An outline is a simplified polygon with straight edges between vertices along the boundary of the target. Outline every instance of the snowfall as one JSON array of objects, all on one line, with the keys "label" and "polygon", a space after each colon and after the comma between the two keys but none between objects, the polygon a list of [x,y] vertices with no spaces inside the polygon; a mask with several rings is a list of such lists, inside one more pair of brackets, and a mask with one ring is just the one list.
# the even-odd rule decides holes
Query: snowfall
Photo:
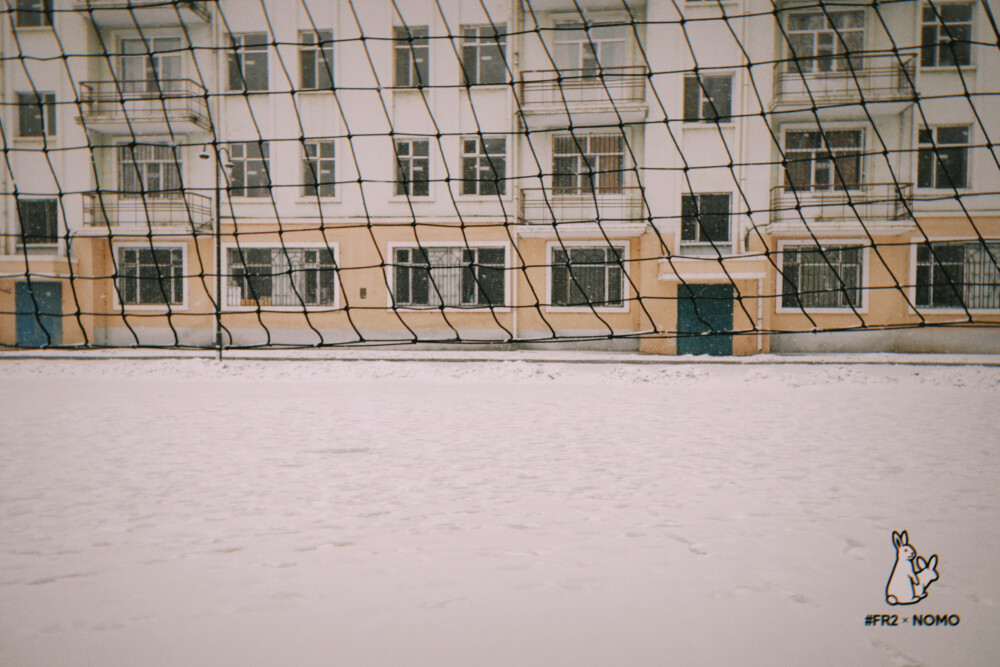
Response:
[{"label": "snowfall", "polygon": [[[364,359],[0,358],[0,664],[12,666],[312,666],[997,665],[1000,651],[1000,360],[816,359],[704,363],[527,357],[379,358]],[[890,606],[884,596],[897,557],[891,533],[904,530],[920,557],[938,556],[938,577],[918,604]],[[914,626],[914,617],[942,622]]]}]

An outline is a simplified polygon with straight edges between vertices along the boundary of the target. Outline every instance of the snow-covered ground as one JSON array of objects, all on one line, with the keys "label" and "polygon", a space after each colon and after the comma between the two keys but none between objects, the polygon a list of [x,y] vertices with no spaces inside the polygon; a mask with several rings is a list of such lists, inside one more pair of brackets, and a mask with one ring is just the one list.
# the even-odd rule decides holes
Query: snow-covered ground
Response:
[{"label": "snow-covered ground", "polygon": [[[0,361],[0,657],[1,665],[645,666],[707,664],[996,665],[1000,645],[1000,367],[908,365],[653,365],[418,361],[4,360]],[[883,595],[895,558],[891,531],[905,529],[921,557],[937,553],[939,578],[918,605],[890,608]],[[958,626],[912,627],[914,615],[957,615]],[[865,626],[868,614],[897,614],[898,627]]]}]

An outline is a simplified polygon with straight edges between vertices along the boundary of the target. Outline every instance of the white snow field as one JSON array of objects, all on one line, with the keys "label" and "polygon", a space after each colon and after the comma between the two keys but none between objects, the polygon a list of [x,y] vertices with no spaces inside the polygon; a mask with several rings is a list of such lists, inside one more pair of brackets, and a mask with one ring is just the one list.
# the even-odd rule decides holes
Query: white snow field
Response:
[{"label": "white snow field", "polygon": [[[987,366],[788,364],[604,364],[414,361],[11,360],[0,360],[0,662],[4,666],[316,665],[365,666],[997,665],[1000,647],[1000,368]],[[895,559],[892,532],[904,530],[921,558],[937,553],[939,577],[919,604],[891,607],[884,597]],[[893,616],[897,626],[865,626],[868,614]],[[934,626],[912,626],[913,616],[937,622]]]}]

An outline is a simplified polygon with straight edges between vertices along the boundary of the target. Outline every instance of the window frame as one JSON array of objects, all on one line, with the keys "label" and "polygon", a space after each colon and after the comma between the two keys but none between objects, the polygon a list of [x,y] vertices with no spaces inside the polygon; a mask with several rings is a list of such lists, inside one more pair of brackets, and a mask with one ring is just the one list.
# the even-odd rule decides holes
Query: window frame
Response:
[{"label": "window frame", "polygon": [[[17,139],[39,140],[57,136],[57,107],[55,93],[50,91],[39,91],[37,92],[16,92],[18,114],[17,125]],[[33,130],[36,123],[39,131],[24,132],[29,123]],[[30,118],[25,115],[29,110],[33,114]]]},{"label": "window frame", "polygon": [[[630,263],[629,256],[631,244],[625,240],[575,241],[551,241],[546,244],[546,299],[545,312],[580,313],[604,312],[609,313],[628,313],[631,306],[631,284],[629,276]],[[556,268],[555,252],[562,252],[580,249],[601,249],[607,251],[612,248],[619,249],[619,262],[608,262],[607,255],[603,264],[605,268],[604,279],[604,289],[606,297],[609,289],[609,270],[616,267],[622,272],[619,278],[621,288],[620,305],[596,305],[592,303],[588,305],[561,305],[554,302],[554,272]],[[575,285],[572,281],[567,281],[568,289],[572,290]],[[582,261],[581,264],[592,265]]]},{"label": "window frame", "polygon": [[[588,16],[587,22],[581,22],[579,15],[565,14],[562,18],[554,17],[554,34],[552,38],[552,60],[556,70],[567,70],[580,72],[569,76],[583,78],[598,77],[603,69],[613,69],[627,67],[631,64],[633,44],[626,26],[621,24],[631,21],[625,13],[613,12],[594,17]],[[601,62],[603,45],[617,43],[621,46],[621,62],[616,63]],[[569,52],[560,47],[574,46],[574,63],[565,64],[561,62],[563,56],[561,52]],[[620,34],[604,37],[595,33],[602,30],[616,31]]]},{"label": "window frame", "polygon": [[[271,178],[270,155],[269,141],[250,141],[246,142],[232,142],[225,144],[228,152],[229,166],[226,191],[229,197],[250,200],[257,200],[270,198],[273,182]],[[252,172],[254,176],[263,176],[265,183],[250,185],[248,180],[251,173],[248,168],[252,160],[255,164],[260,161],[259,171]],[[255,155],[251,157],[249,147],[256,147],[259,156]],[[237,181],[237,167],[240,168],[239,186],[233,184]],[[239,157],[235,154],[238,149],[243,153]],[[259,190],[263,192],[260,194],[249,194]]]},{"label": "window frame", "polygon": [[[867,16],[864,9],[851,9],[846,6],[841,6],[835,9],[812,8],[786,12],[783,19],[784,41],[782,52],[787,55],[786,71],[811,76],[849,75],[852,71],[859,73],[863,70],[867,36]],[[861,27],[839,28],[832,24],[831,16],[846,14],[861,15]],[[812,35],[811,45],[813,56],[800,56],[794,53],[793,36]],[[794,28],[789,24],[796,16],[806,16],[821,17],[824,26],[816,28]],[[844,49],[846,33],[861,33],[860,45],[856,52]],[[830,35],[829,46],[829,53],[825,53],[824,46],[820,43],[822,35]],[[831,63],[830,67],[826,69],[819,67],[825,63]]]},{"label": "window frame", "polygon": [[[684,123],[723,124],[733,124],[733,110],[734,76],[731,72],[726,74],[714,74],[702,76],[688,75],[684,77],[683,117]],[[709,80],[725,81],[724,92],[728,93],[728,106],[721,114],[714,98],[708,89]],[[688,114],[692,111],[696,111],[696,116],[692,117]],[[697,109],[690,109],[691,104]]]},{"label": "window frame", "polygon": [[[506,198],[508,194],[506,186],[507,180],[507,166],[509,162],[507,150],[509,144],[507,135],[462,135],[460,139],[461,143],[461,196],[472,198]],[[503,153],[489,152],[487,148],[489,142],[498,140],[503,141]],[[466,178],[470,163],[472,169],[478,177],[474,179]],[[468,152],[469,143],[473,143],[475,148],[474,152]],[[484,187],[488,189],[495,186],[495,192],[483,192]],[[471,182],[475,192],[468,192],[467,188]],[[497,166],[502,167],[498,171]],[[483,177],[490,174],[488,178]]]},{"label": "window frame", "polygon": [[[119,80],[118,84],[121,91],[130,95],[136,93],[147,94],[158,98],[161,93],[169,93],[182,90],[185,73],[185,59],[184,40],[181,34],[171,33],[138,36],[121,36],[118,40],[118,51],[115,57],[115,65]],[[129,78],[129,71],[140,66],[142,70],[142,78]],[[140,48],[134,52],[127,52],[131,44]],[[174,41],[177,44],[164,48],[164,42]],[[164,71],[172,68],[176,69],[174,75]]]},{"label": "window frame", "polygon": [[[333,138],[320,140],[308,140],[301,143],[302,153],[300,161],[301,185],[299,189],[299,198],[313,201],[317,199],[328,200],[336,200],[339,196],[340,188],[337,179],[337,168],[338,164],[336,142]],[[324,146],[332,147],[333,155],[324,155],[323,150]],[[316,156],[309,156],[310,147],[315,147]],[[324,180],[325,173],[332,181]],[[328,194],[324,193],[324,189],[333,190]],[[325,172],[325,166],[329,166],[329,171]]]},{"label": "window frame", "polygon": [[[552,168],[551,177],[551,193],[554,197],[621,196],[626,193],[626,176],[630,169],[626,137],[619,132],[583,132],[575,134],[568,132],[557,132],[552,134],[551,145]],[[602,151],[600,146],[594,147],[595,143],[613,139],[619,143],[620,152]],[[560,160],[573,160],[575,169],[571,172],[557,170],[557,163]],[[556,152],[560,141],[569,141],[566,145],[572,148],[572,152]],[[572,176],[574,184],[570,186],[557,184],[557,179],[566,178]],[[607,185],[599,184],[603,174],[618,182]],[[609,161],[613,163],[615,159],[621,160],[616,168],[606,167],[605,163]],[[593,165],[591,169],[583,169],[589,164]]]},{"label": "window frame", "polygon": [[[152,245],[148,243],[142,244],[125,242],[113,245],[115,274],[112,278],[118,287],[112,286],[115,307],[119,309],[160,311],[167,310],[174,312],[188,309],[188,302],[187,245],[182,243],[156,243]],[[121,257],[121,250],[152,251],[167,250],[172,254],[176,251],[180,251],[179,275],[158,278],[161,284],[164,280],[179,281],[182,297],[180,303],[122,303],[121,300],[127,291],[119,281],[126,277],[122,271],[123,261]],[[142,276],[135,276],[137,297],[142,291],[138,281],[142,280]]]},{"label": "window frame", "polygon": [[[12,8],[15,13],[14,27],[18,30],[43,29],[51,29],[53,26],[53,4],[52,0],[17,0]],[[22,23],[22,20],[29,16],[38,18],[37,22],[34,21]]]},{"label": "window frame", "polygon": [[[227,242],[222,245],[225,273],[223,277],[223,287],[225,295],[222,304],[224,309],[231,312],[253,312],[259,310],[279,312],[324,312],[342,309],[339,252],[339,245],[334,242],[295,242],[291,245],[278,242],[259,241],[246,243]],[[251,287],[251,298],[240,299],[243,302],[252,301],[257,303],[233,303],[230,296],[234,288],[232,283],[238,276],[236,271],[241,266],[235,265],[233,251],[244,252],[242,266],[244,268],[249,264],[245,252],[271,250],[271,263],[272,271],[267,278],[271,294],[266,298],[271,299],[275,290],[274,283],[276,278],[291,280],[293,271],[312,271],[316,273],[331,271],[333,283],[330,287],[333,297],[332,303],[302,303],[287,305],[276,305],[272,303],[261,303],[259,298],[252,298],[253,288]],[[324,268],[321,258],[317,257],[317,268],[294,268],[290,263],[287,270],[274,271],[274,256],[285,259],[292,252],[314,252],[321,253],[330,252],[332,257],[332,268]],[[264,278],[263,274],[244,274],[240,277],[247,281],[247,275],[256,276],[259,281]],[[316,275],[317,300],[321,292],[319,281],[322,276]],[[295,289],[289,289],[289,296],[294,299],[296,294]]]},{"label": "window frame", "polygon": [[[332,90],[336,80],[335,71],[334,36],[333,29],[328,30],[304,30],[299,32],[299,91],[318,92]],[[311,76],[314,81],[310,84],[306,83],[307,73],[306,65],[311,62]]]},{"label": "window frame", "polygon": [[[122,199],[139,200],[181,200],[183,196],[183,152],[181,148],[169,143],[157,143],[151,140],[149,142],[135,143],[118,143],[116,154],[116,174],[118,185],[118,197]],[[155,155],[156,149],[166,149],[167,159],[136,159],[137,149],[151,149]],[[146,189],[145,179],[149,178],[146,169],[155,164],[159,172],[158,177],[161,187],[157,189]],[[140,190],[126,188],[126,170],[130,165],[133,171],[133,176],[140,184]],[[165,181],[169,180],[169,169],[172,165],[176,169],[176,184],[172,187],[163,187]],[[122,158],[127,157],[131,158],[128,162]]]},{"label": "window frame", "polygon": [[[915,181],[916,188],[920,190],[933,190],[949,192],[967,190],[971,188],[971,181],[973,174],[971,167],[973,140],[973,126],[968,124],[960,125],[938,125],[917,128],[917,152],[916,167],[917,173]],[[942,172],[942,152],[946,155],[951,151],[961,150],[964,158],[964,184],[956,185],[950,182],[951,178],[946,172]],[[944,143],[938,138],[939,132],[943,130],[966,129],[965,143]],[[930,161],[932,185],[923,185],[923,177],[926,161]],[[931,141],[923,142],[922,137],[924,132],[932,132]],[[942,174],[947,181],[944,185],[939,182]]]},{"label": "window frame", "polygon": [[[516,279],[510,263],[512,256],[508,242],[458,242],[429,242],[425,245],[409,242],[391,242],[387,244],[388,262],[385,268],[387,285],[386,306],[389,310],[438,311],[451,312],[510,312],[512,281]],[[503,263],[495,266],[501,269],[503,284],[503,297],[501,304],[477,303],[461,304],[461,298],[458,305],[402,303],[395,298],[398,284],[396,272],[400,265],[397,261],[397,251],[423,249],[425,253],[430,250],[456,250],[463,254],[468,251],[499,250],[503,252]],[[449,269],[462,270],[468,261],[463,258],[458,266],[437,267],[441,269]],[[428,291],[428,302],[432,301],[436,295]],[[458,278],[460,291],[464,276]],[[480,289],[481,282],[476,282],[476,290]],[[480,266],[477,255],[477,260],[471,263]],[[432,269],[432,265],[428,264],[428,272]]]},{"label": "window frame", "polygon": [[[15,213],[18,225],[17,242],[18,247],[49,247],[56,246],[60,243],[59,208],[59,201],[57,197],[41,197],[37,196],[25,197],[18,196],[15,200]],[[45,210],[45,219],[43,223],[48,233],[36,236],[41,240],[26,240],[27,236],[24,231],[25,209],[44,204]]]},{"label": "window frame", "polygon": [[[507,85],[509,81],[509,74],[506,62],[506,24],[494,25],[461,25],[462,38],[461,43],[461,62],[462,84],[469,86],[488,86]],[[492,59],[498,52],[502,73],[500,80],[483,81],[483,61]],[[470,52],[473,68],[473,76],[470,76]],[[489,55],[483,54],[488,51]]]},{"label": "window frame", "polygon": [[[270,88],[269,74],[270,62],[270,45],[268,41],[268,32],[248,32],[244,33],[229,34],[230,44],[228,49],[227,70],[227,91],[249,93],[268,92]],[[262,68],[262,77],[248,77],[249,68]],[[248,65],[246,58],[247,54],[262,54],[264,62],[255,59]],[[257,82],[258,78],[261,81],[252,88],[247,85],[252,81]],[[246,43],[252,39],[253,43]]]},{"label": "window frame", "polygon": [[[428,26],[393,26],[392,46],[393,50],[393,87],[399,89],[419,89],[429,86],[431,74],[430,63],[430,49],[429,30]],[[405,78],[400,64],[405,61],[406,65]]]},{"label": "window frame", "polygon": [[[909,311],[927,314],[963,314],[967,312],[986,313],[1000,313],[1000,304],[996,307],[945,306],[920,304],[921,274],[921,265],[920,250],[929,245],[967,246],[985,244],[996,260],[1000,264],[1000,239],[982,239],[971,237],[924,238],[915,236],[911,240],[910,264],[911,268],[911,279],[909,292],[910,302]],[[928,284],[932,301],[935,284],[933,281],[935,268],[942,267],[940,260],[931,255],[930,260],[931,280]],[[1000,272],[997,276],[997,291],[1000,292]],[[963,285],[966,265],[963,261]]]},{"label": "window frame", "polygon": [[[848,239],[844,238],[817,243],[811,239],[802,239],[778,241],[778,254],[780,258],[780,270],[776,270],[776,292],[778,296],[776,312],[783,314],[801,313],[818,314],[850,314],[855,312],[863,314],[868,312],[869,257],[869,247],[870,241],[862,239]],[[799,301],[798,305],[785,305],[786,263],[787,252],[795,251],[800,253],[807,250],[827,252],[855,249],[859,252],[858,281],[857,289],[860,303],[853,305],[829,306],[812,306],[804,304],[798,290],[792,296]],[[840,300],[845,298],[843,291],[839,289],[834,293]],[[816,265],[829,270],[830,266],[824,262]],[[830,292],[825,291],[812,296],[818,298]],[[799,275],[795,278],[801,278],[802,265],[799,261]]]},{"label": "window frame", "polygon": [[[868,183],[865,177],[867,132],[865,127],[854,124],[844,124],[832,123],[819,128],[814,125],[783,127],[781,149],[785,162],[779,165],[781,172],[779,176],[783,192],[788,193],[796,192],[803,196],[808,196],[812,194],[858,192]],[[788,157],[790,152],[794,154],[810,152],[810,181],[807,187],[790,187],[789,168],[791,162],[804,162],[804,160],[793,160]],[[842,153],[842,159],[854,155],[857,161],[857,182],[843,188],[837,187],[837,173],[835,160],[837,152]],[[805,149],[788,149],[788,137],[794,134],[811,134],[818,135],[822,145]],[[828,142],[830,135],[856,131],[860,137],[857,146],[830,148]],[[816,182],[818,157],[830,161],[829,170],[831,180],[828,187],[818,188]]]},{"label": "window frame", "polygon": [[[703,247],[726,248],[731,250],[734,244],[733,235],[733,213],[732,209],[733,197],[731,192],[700,192],[692,193],[681,193],[681,228],[679,238],[679,244],[681,248],[690,247]],[[699,239],[685,239],[685,227],[689,226],[686,219],[690,215],[699,216],[719,215],[718,213],[704,210],[701,200],[706,197],[724,197],[726,201],[726,237],[725,241],[705,240],[700,240],[705,228],[697,219],[693,223]],[[685,200],[696,200],[697,200],[695,207],[698,212],[689,214],[685,213]]]},{"label": "window frame", "polygon": [[[975,24],[975,2],[925,2],[920,5],[919,28],[919,66],[921,70],[932,70],[945,71],[972,67],[976,64],[973,55]],[[968,62],[957,62],[950,64],[941,64],[941,52],[955,53],[949,46],[956,41],[949,36],[950,29],[945,26],[950,24],[967,26],[968,32],[967,40],[964,44],[968,51],[965,58]],[[965,6],[969,8],[969,21],[956,21],[944,22],[943,7]],[[934,34],[932,45],[925,42],[929,30],[933,30]],[[927,64],[925,59],[928,53],[933,53],[933,64]],[[930,21],[925,17],[928,10],[932,11]],[[942,32],[946,33],[942,40]]]},{"label": "window frame", "polygon": [[[430,201],[433,193],[431,171],[431,142],[429,138],[417,137],[394,137],[393,142],[393,157],[395,165],[395,177],[393,181],[392,198],[398,200],[411,200]],[[426,160],[425,179],[413,179],[413,168],[414,160]],[[414,184],[425,182],[427,190],[426,194],[414,194],[413,189]],[[414,144],[426,144],[427,155],[416,155],[413,150]],[[409,145],[409,153],[403,157],[399,154],[399,147],[404,144]],[[406,178],[402,178],[404,169],[406,164]],[[405,187],[405,192],[400,192],[400,187]]]}]

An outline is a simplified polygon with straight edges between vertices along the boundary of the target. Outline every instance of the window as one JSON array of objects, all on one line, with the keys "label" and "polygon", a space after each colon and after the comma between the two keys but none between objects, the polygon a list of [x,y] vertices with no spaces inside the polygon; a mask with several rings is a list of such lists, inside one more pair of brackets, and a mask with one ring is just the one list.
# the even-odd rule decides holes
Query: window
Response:
[{"label": "window", "polygon": [[394,249],[393,282],[393,292],[396,305],[404,306],[449,307],[503,307],[505,296],[505,248],[428,247],[424,248],[398,248]]},{"label": "window", "polygon": [[279,248],[232,248],[228,250],[229,275],[227,285],[227,304],[233,306],[255,306],[299,307],[308,305],[333,306],[336,302],[336,266],[333,253],[331,249]]},{"label": "window", "polygon": [[861,182],[862,130],[828,130],[824,131],[788,131],[785,136],[785,188],[789,190],[844,190],[857,189]]},{"label": "window", "polygon": [[463,141],[463,186],[462,193],[466,195],[505,195],[506,153],[506,137],[465,137]]},{"label": "window", "polygon": [[118,252],[118,275],[117,280],[119,295],[123,305],[178,305],[183,303],[184,292],[183,285],[183,251],[179,248],[120,248]]},{"label": "window", "polygon": [[972,25],[973,4],[969,3],[955,4],[934,3],[930,2],[923,9],[922,15],[921,50],[921,67],[948,67],[971,65]]},{"label": "window", "polygon": [[269,147],[268,142],[247,142],[228,145],[231,161],[229,191],[231,196],[242,197],[268,197],[270,188],[269,163]]},{"label": "window", "polygon": [[312,90],[328,90],[333,88],[333,31],[300,32],[300,45],[301,88]]},{"label": "window", "polygon": [[570,246],[563,248],[552,248],[551,271],[551,305],[565,307],[620,307],[624,305],[624,286],[623,247],[597,246]]},{"label": "window", "polygon": [[576,22],[557,24],[554,39],[554,60],[559,70],[574,70],[585,76],[594,76],[599,74],[602,69],[622,67],[626,62],[626,37],[625,26],[593,26],[586,28]]},{"label": "window", "polygon": [[969,126],[943,126],[938,128],[920,129],[918,139],[918,188],[943,188],[950,189],[968,187]]},{"label": "window", "polygon": [[553,137],[553,193],[559,195],[621,193],[624,180],[624,139],[621,134],[599,135],[585,135],[557,135]]},{"label": "window", "polygon": [[23,137],[33,137],[54,136],[56,132],[56,106],[54,93],[48,92],[40,93],[17,93],[19,116],[19,135]]},{"label": "window", "polygon": [[824,9],[822,11],[794,12],[787,15],[786,32],[791,57],[794,61],[786,66],[787,71],[810,73],[857,71],[862,67],[861,55],[864,49],[864,11],[835,11]]},{"label": "window", "polygon": [[396,140],[395,147],[397,166],[397,175],[395,191],[395,195],[420,196],[429,196],[429,140]]},{"label": "window", "polygon": [[730,244],[730,194],[682,194],[681,211],[681,238],[683,244]]},{"label": "window", "polygon": [[335,141],[323,141],[321,142],[308,142],[304,144],[305,155],[303,161],[303,196],[334,197],[336,194],[335,169]]},{"label": "window", "polygon": [[862,247],[832,246],[821,248],[814,246],[785,246],[782,251],[782,308],[861,308],[862,258]]},{"label": "window", "polygon": [[932,308],[996,309],[1000,308],[1000,242],[973,241],[969,242],[935,242],[917,247],[916,306]]},{"label": "window", "polygon": [[182,43],[180,38],[125,39],[121,40],[121,53],[119,60],[121,80],[119,84],[123,93],[148,93],[157,95],[161,92],[169,92],[180,89],[182,75],[181,66],[181,53]]},{"label": "window", "polygon": [[238,91],[266,91],[268,87],[268,49],[266,33],[249,33],[231,36],[232,53],[229,54],[229,90]]},{"label": "window", "polygon": [[473,27],[463,26],[462,31],[462,64],[466,84],[471,85],[505,84],[507,80],[507,73],[505,63],[505,35],[499,34],[507,30],[503,24],[495,27],[489,26]]},{"label": "window", "polygon": [[133,198],[141,196],[148,198],[179,198],[181,194],[180,165],[175,154],[175,147],[168,145],[128,144],[119,146],[119,190],[123,198]]},{"label": "window", "polygon": [[394,51],[395,59],[394,86],[399,87],[416,87],[428,84],[429,44],[427,27],[394,27]]},{"label": "window", "polygon": [[16,5],[17,9],[16,18],[16,23],[18,27],[39,27],[52,25],[52,0],[17,0]]},{"label": "window", "polygon": [[705,76],[701,77],[687,76],[684,81],[684,121],[721,122],[728,122],[731,116],[732,94],[732,76],[727,74],[722,76]]},{"label": "window", "polygon": [[53,198],[45,199],[17,199],[17,209],[21,232],[21,244],[54,244],[58,242],[58,225],[57,200]]}]

